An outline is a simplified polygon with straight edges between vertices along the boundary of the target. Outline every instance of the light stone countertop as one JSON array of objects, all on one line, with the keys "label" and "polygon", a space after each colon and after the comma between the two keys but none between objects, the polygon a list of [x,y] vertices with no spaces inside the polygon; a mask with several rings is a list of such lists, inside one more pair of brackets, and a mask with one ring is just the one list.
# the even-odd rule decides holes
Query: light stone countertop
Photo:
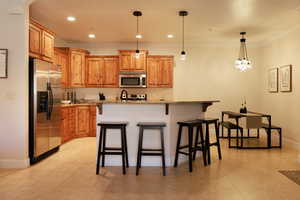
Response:
[{"label": "light stone countertop", "polygon": [[137,101],[129,100],[125,101],[117,100],[106,100],[102,101],[88,100],[84,100],[86,101],[82,101],[82,103],[70,104],[62,104],[63,107],[76,106],[85,106],[101,104],[178,104],[193,103],[206,104],[210,104],[220,102],[219,100],[155,100]]}]

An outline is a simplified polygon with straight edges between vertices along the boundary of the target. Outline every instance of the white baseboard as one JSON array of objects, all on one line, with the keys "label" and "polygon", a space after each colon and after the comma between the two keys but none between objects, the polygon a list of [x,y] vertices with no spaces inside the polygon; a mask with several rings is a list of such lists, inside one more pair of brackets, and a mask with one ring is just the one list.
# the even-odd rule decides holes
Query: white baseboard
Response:
[{"label": "white baseboard", "polygon": [[30,164],[29,159],[0,159],[0,168],[26,168],[30,166]]}]

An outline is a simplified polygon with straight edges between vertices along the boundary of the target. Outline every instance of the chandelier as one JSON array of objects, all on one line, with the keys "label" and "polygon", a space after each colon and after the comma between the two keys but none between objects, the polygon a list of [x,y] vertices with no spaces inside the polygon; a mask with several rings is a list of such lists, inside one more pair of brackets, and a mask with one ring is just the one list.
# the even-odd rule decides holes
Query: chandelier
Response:
[{"label": "chandelier", "polygon": [[246,32],[242,32],[239,34],[243,37],[240,40],[241,43],[240,48],[239,57],[236,61],[234,66],[242,72],[248,71],[247,70],[252,68],[251,63],[248,58],[246,44],[246,40],[245,38]]}]

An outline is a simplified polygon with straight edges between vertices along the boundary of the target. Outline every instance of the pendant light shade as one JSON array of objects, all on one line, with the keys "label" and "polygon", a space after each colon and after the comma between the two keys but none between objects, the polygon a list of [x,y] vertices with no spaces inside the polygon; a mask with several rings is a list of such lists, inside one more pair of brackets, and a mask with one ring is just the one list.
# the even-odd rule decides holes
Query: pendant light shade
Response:
[{"label": "pendant light shade", "polygon": [[180,57],[180,59],[184,61],[185,59],[186,61],[186,53],[184,49],[185,49],[185,43],[184,38],[185,40],[184,36],[185,38],[185,28],[184,17],[188,15],[188,12],[186,11],[179,11],[179,16],[182,17],[182,49]]},{"label": "pendant light shade", "polygon": [[241,71],[242,72],[248,71],[247,70],[252,68],[251,63],[251,62],[248,58],[247,50],[246,45],[246,40],[245,38],[246,32],[242,32],[239,34],[243,37],[240,40],[240,48],[239,57],[236,61],[235,63],[235,67]]},{"label": "pendant light shade", "polygon": [[139,32],[139,17],[142,16],[142,12],[140,11],[134,11],[133,14],[133,16],[135,16],[137,20],[136,23],[137,27],[136,32],[136,50],[135,57],[138,59],[140,56],[139,44],[139,40],[140,38],[141,40],[142,36]]}]

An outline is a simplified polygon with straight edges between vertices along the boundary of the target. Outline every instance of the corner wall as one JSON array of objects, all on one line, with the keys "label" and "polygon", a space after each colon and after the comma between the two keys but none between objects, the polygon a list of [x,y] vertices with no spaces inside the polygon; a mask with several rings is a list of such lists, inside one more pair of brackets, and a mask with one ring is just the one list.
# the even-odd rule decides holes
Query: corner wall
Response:
[{"label": "corner wall", "polygon": [[[269,42],[260,48],[260,55],[261,81],[260,95],[261,105],[261,111],[272,114],[272,123],[281,126],[283,129],[283,136],[286,144],[292,145],[300,150],[300,118],[299,114],[300,108],[300,72],[299,68],[300,64],[299,54],[300,50],[300,26],[285,35]],[[288,92],[268,93],[268,69],[282,66],[292,64],[292,92]]]},{"label": "corner wall", "polygon": [[[8,167],[13,168],[21,168],[29,166],[28,157],[28,69],[27,65],[28,61],[28,55],[27,51],[28,47],[28,28],[26,25],[29,23],[26,21],[28,12],[23,13],[23,7],[16,7],[16,1],[6,0],[2,0],[0,8],[0,21],[1,27],[0,36],[0,48],[7,48],[9,53],[8,62],[8,79],[0,79],[0,150],[0,168],[4,168]],[[10,11],[14,14],[9,14]]]}]

